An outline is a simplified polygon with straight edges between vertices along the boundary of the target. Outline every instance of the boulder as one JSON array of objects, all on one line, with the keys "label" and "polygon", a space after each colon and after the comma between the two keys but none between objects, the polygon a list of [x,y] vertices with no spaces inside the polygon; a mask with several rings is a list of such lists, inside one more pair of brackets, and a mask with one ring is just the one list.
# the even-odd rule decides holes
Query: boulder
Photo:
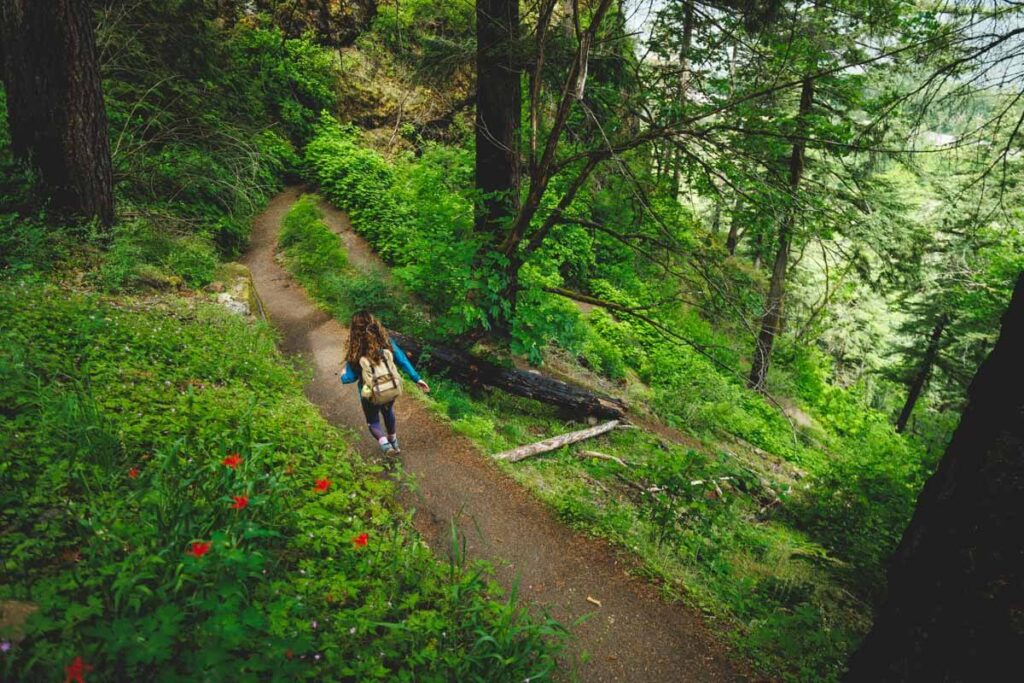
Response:
[{"label": "boulder", "polygon": [[251,273],[246,265],[235,262],[222,264],[215,273],[214,280],[206,289],[214,295],[217,302],[231,312],[240,316],[264,317],[263,307],[253,283]]}]

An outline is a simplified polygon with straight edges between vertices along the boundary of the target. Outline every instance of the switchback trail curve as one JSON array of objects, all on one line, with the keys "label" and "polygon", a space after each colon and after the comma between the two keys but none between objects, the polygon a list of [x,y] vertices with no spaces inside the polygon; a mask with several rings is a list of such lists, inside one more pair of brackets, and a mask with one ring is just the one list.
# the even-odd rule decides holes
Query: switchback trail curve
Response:
[{"label": "switchback trail curve", "polygon": [[[521,600],[545,607],[566,626],[587,613],[590,617],[572,629],[571,653],[589,652],[589,660],[578,666],[581,681],[725,681],[748,680],[741,666],[734,664],[692,608],[663,601],[653,586],[626,573],[630,562],[604,542],[577,534],[555,519],[542,504],[500,470],[472,444],[430,413],[426,407],[408,396],[397,403],[403,469],[417,482],[415,492],[403,495],[403,503],[413,508],[417,528],[438,555],[444,556],[450,548],[450,524],[453,519],[465,539],[468,557],[489,560],[506,590],[518,577]],[[269,320],[280,331],[282,351],[302,357],[314,370],[305,392],[331,423],[363,433],[359,448],[367,456],[376,454],[376,444],[368,437],[354,388],[339,384],[340,364],[348,331],[320,308],[274,259],[277,237],[283,217],[301,191],[292,187],[275,197],[254,223],[251,245],[245,259]],[[341,235],[350,251],[353,264],[372,256],[350,231],[345,215],[335,210],[327,210],[328,225]],[[588,601],[588,596],[600,601],[600,608]]]}]

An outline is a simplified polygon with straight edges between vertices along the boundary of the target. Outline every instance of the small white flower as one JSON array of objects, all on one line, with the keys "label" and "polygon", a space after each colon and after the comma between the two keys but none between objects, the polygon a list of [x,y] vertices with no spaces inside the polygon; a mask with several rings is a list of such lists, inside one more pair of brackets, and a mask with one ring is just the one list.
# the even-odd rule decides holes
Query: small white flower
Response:
[{"label": "small white flower", "polygon": [[318,627],[318,623],[315,619],[311,621],[311,626],[313,630],[316,630]]},{"label": "small white flower", "polygon": [[356,629],[355,627],[351,627],[349,631],[350,635],[355,635],[356,631]]}]

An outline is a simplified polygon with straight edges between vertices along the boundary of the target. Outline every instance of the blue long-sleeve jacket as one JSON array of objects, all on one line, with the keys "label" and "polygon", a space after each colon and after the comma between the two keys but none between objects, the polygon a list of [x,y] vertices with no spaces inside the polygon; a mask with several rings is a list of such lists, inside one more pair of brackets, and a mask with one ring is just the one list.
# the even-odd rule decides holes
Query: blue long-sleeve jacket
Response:
[{"label": "blue long-sleeve jacket", "polygon": [[[415,382],[421,381],[421,378],[403,351],[392,338],[391,341],[391,349],[397,366],[403,371]],[[350,364],[346,362],[341,378],[341,383],[346,384],[361,381],[361,369],[353,369]]]}]

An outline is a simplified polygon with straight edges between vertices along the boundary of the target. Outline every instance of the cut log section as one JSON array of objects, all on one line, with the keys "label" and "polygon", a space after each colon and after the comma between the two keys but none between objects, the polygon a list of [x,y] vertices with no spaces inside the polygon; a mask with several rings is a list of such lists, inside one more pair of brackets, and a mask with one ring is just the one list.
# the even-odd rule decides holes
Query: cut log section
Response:
[{"label": "cut log section", "polygon": [[593,416],[603,418],[623,418],[626,408],[625,403],[615,398],[598,395],[581,388],[538,373],[503,367],[459,350],[443,347],[427,347],[421,342],[398,332],[389,332],[407,354],[424,367],[442,372],[455,381],[473,386],[484,385],[549,404],[558,406],[578,416]]},{"label": "cut log section", "polygon": [[600,425],[561,435],[506,451],[493,455],[494,459],[515,462],[536,455],[555,450],[564,446],[600,435],[610,431],[619,424],[619,420],[611,420]]}]

